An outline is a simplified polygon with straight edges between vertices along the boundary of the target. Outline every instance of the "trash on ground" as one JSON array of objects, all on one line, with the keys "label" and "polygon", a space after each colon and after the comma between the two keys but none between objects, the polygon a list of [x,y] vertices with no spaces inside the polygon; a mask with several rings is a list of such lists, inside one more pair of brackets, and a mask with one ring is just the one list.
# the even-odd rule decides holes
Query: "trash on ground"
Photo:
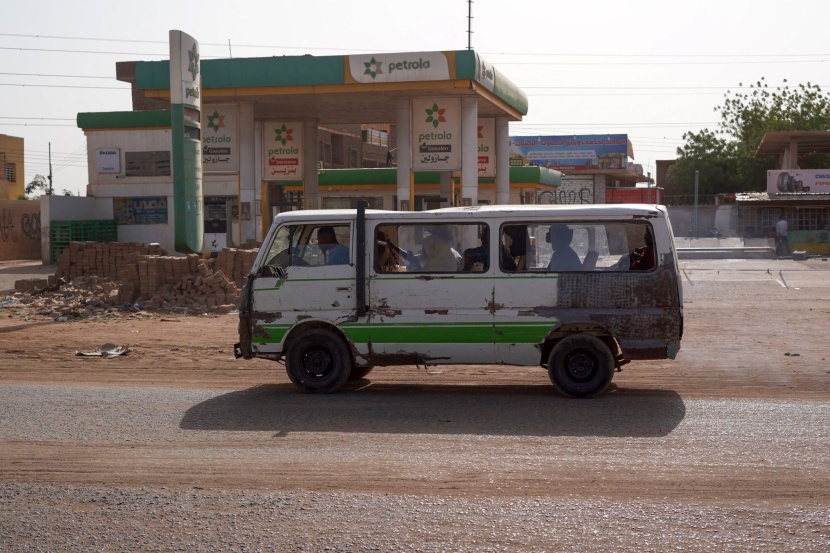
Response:
[{"label": "trash on ground", "polygon": [[111,357],[123,355],[130,351],[129,346],[117,346],[110,343],[106,343],[92,351],[86,352],[76,351],[76,356],[88,356]]}]

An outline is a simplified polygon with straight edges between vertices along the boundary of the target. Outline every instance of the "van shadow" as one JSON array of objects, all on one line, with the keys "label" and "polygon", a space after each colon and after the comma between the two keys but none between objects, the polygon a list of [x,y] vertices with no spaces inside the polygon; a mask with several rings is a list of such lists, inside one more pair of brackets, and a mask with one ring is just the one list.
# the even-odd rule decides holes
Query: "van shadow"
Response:
[{"label": "van shadow", "polygon": [[576,400],[562,397],[551,386],[420,386],[385,384],[371,385],[366,379],[352,384],[351,390],[329,395],[304,394],[289,384],[262,385],[212,398],[188,409],[180,423],[181,430],[266,431],[282,436],[292,432],[315,432],[527,436],[659,437],[668,435],[685,418],[686,408],[681,397],[674,391],[611,388],[605,395],[589,400]]}]

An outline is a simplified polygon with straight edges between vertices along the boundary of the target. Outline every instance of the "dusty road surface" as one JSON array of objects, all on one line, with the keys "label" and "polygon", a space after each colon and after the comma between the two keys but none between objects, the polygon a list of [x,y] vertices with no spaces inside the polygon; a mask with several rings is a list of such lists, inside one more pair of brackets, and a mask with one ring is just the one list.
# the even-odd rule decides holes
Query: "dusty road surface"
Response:
[{"label": "dusty road surface", "polygon": [[[233,360],[236,317],[124,314],[60,324],[30,308],[0,307],[0,551],[829,551],[830,542],[830,261],[814,259],[805,262],[732,260],[682,261],[687,319],[681,353],[676,361],[633,363],[616,375],[609,394],[592,400],[569,400],[557,394],[543,369],[488,366],[379,368],[341,393],[320,397],[295,391],[276,362]],[[129,354],[109,359],[75,356],[108,342],[131,347]]]}]

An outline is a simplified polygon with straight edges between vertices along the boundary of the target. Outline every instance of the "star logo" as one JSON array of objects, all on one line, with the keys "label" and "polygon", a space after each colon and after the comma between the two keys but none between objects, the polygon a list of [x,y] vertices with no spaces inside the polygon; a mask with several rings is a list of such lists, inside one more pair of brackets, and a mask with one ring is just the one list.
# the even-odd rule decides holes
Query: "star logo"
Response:
[{"label": "star logo", "polygon": [[483,139],[484,137],[483,130],[484,126],[478,126],[477,129],[478,137],[479,139]]},{"label": "star logo", "polygon": [[446,121],[444,114],[446,110],[445,108],[441,108],[440,109],[436,102],[431,109],[427,108],[425,111],[427,115],[425,122],[427,123],[431,123],[434,128],[438,127],[440,123],[445,123]]},{"label": "star logo", "polygon": [[281,143],[284,147],[288,141],[293,141],[293,129],[287,128],[284,123],[280,128],[275,129],[275,141]]},{"label": "star logo", "polygon": [[224,121],[225,115],[220,115],[216,110],[213,115],[207,115],[207,126],[215,131],[213,132],[218,132],[220,128],[224,128],[225,126]]},{"label": "star logo", "polygon": [[377,61],[373,56],[369,62],[364,62],[365,68],[364,75],[370,75],[374,81],[377,75],[383,74],[382,67],[382,61]]},{"label": "star logo", "polygon": [[199,73],[199,67],[200,57],[198,52],[198,48],[196,43],[194,43],[191,50],[188,50],[189,61],[188,70],[192,76],[192,80],[195,81],[196,77]]}]

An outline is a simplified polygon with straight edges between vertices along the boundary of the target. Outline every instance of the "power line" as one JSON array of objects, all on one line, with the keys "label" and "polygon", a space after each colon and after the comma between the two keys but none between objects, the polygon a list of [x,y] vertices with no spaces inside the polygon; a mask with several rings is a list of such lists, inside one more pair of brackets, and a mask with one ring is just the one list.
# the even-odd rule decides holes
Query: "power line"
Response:
[{"label": "power line", "polygon": [[0,86],[14,86],[21,87],[44,88],[62,88],[85,89],[100,89],[117,90],[130,91],[131,87],[118,87],[96,86],[70,85],[60,85],[38,84],[7,83],[6,83],[0,83]]},{"label": "power line", "polygon": [[111,76],[102,76],[80,75],[47,74],[23,73],[0,72],[0,75],[23,76],[46,77],[73,78],[103,79],[108,79],[112,80],[115,78]]}]

